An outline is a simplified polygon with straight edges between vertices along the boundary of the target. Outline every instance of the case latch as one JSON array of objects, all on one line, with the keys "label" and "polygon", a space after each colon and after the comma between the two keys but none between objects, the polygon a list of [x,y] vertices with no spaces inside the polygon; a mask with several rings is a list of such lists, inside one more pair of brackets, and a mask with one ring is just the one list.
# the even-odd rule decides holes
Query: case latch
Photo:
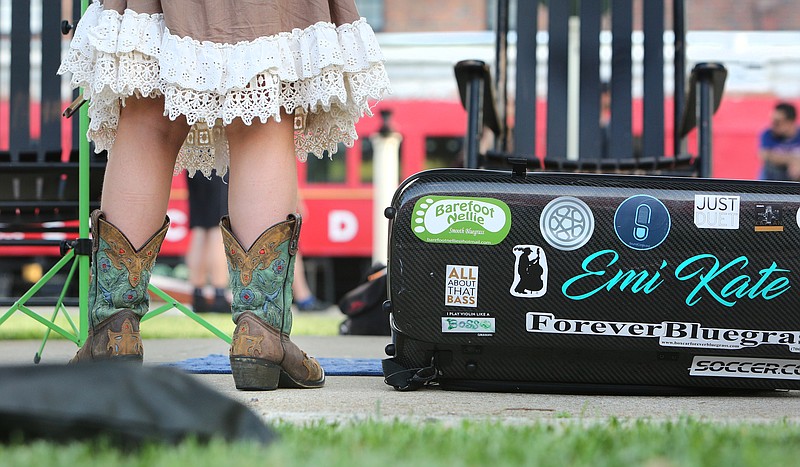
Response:
[{"label": "case latch", "polygon": [[527,165],[528,161],[526,158],[518,157],[509,157],[507,160],[512,167],[512,176],[517,177],[525,177],[527,173]]}]

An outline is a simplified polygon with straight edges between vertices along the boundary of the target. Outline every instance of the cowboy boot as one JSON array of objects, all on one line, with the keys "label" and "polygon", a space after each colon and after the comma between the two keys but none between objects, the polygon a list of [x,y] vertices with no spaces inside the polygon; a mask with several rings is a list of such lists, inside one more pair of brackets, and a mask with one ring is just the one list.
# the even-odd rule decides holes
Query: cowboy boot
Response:
[{"label": "cowboy boot", "polygon": [[244,249],[232,234],[229,217],[223,217],[220,223],[228,262],[231,287],[233,293],[232,318],[236,325],[229,356],[236,389],[249,390],[271,390],[277,387],[314,388],[323,386],[325,378],[324,371],[315,359],[309,357],[290,340],[292,291],[295,258],[301,223],[299,214],[288,215],[288,220],[274,225],[262,233],[249,249]]},{"label": "cowboy boot", "polygon": [[69,363],[78,363],[106,359],[143,362],[143,349],[139,329],[140,318],[147,312],[149,305],[148,285],[152,268],[168,229],[169,221],[167,217],[161,228],[137,251],[122,232],[105,220],[104,215],[99,209],[91,214],[92,247],[91,280],[89,294],[89,328],[87,340]]}]

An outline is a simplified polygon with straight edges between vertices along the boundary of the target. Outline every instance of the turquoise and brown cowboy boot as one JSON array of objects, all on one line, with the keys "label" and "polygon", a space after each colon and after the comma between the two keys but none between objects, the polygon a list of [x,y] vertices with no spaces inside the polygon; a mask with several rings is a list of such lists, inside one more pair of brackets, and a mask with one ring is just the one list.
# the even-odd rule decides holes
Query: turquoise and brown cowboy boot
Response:
[{"label": "turquoise and brown cowboy boot", "polygon": [[280,387],[303,388],[316,388],[324,385],[325,377],[324,370],[314,358],[309,357],[289,339],[292,323],[291,307],[295,257],[301,224],[300,214],[292,214],[285,221],[274,225],[262,233],[249,249],[245,249],[232,234],[229,216],[223,217],[220,223],[228,262],[231,287],[233,295],[232,308],[232,319],[236,324],[230,352],[230,361],[236,388],[243,390],[270,390]]},{"label": "turquoise and brown cowboy boot", "polygon": [[89,294],[89,328],[87,340],[70,362],[75,363],[111,359],[118,361],[143,362],[143,349],[139,329],[140,318],[147,312],[149,305],[148,286],[152,269],[169,226],[168,217],[161,228],[138,250],[133,247],[125,235],[112,224],[106,221],[102,212],[97,210],[91,214],[92,249],[91,280]]}]

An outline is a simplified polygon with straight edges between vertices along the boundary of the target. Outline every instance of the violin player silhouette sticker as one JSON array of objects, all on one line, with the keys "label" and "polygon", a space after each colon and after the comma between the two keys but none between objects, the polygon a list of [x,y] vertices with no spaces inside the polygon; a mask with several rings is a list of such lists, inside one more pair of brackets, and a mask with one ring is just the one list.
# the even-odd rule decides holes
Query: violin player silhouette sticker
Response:
[{"label": "violin player silhouette sticker", "polygon": [[545,253],[540,246],[533,245],[516,245],[513,249],[513,253],[515,257],[514,279],[510,291],[513,296],[525,298],[534,298],[543,296],[547,290],[548,267]]}]

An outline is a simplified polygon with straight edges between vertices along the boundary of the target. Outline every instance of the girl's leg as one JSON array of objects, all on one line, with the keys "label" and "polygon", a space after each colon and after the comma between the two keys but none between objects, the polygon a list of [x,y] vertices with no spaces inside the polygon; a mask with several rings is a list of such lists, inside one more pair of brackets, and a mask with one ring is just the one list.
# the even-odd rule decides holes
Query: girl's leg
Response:
[{"label": "girl's leg", "polygon": [[191,239],[189,248],[186,253],[185,258],[185,262],[189,272],[189,281],[193,288],[192,307],[194,312],[206,312],[208,307],[207,303],[203,294],[203,289],[208,281],[208,262],[206,256],[209,230],[203,227],[194,227],[191,231]]},{"label": "girl's leg", "polygon": [[206,267],[209,272],[209,283],[216,289],[226,289],[228,286],[228,273],[226,256],[225,256],[221,230],[217,227],[208,229],[205,246],[207,263]]},{"label": "girl's leg", "polygon": [[320,300],[315,296],[311,290],[307,280],[304,264],[304,258],[298,251],[295,263],[294,274],[294,280],[292,288],[293,296],[294,301],[299,311],[323,311],[330,307],[330,303]]},{"label": "girl's leg", "polygon": [[214,298],[209,302],[210,310],[214,312],[223,313],[231,313],[230,302],[227,297],[227,291],[229,287],[227,260],[225,255],[221,229],[218,227],[207,229],[206,257],[207,267],[209,274],[209,281],[214,289]]},{"label": "girl's leg", "polygon": [[203,227],[194,227],[191,231],[191,239],[189,248],[186,253],[185,260],[186,265],[189,269],[189,281],[192,286],[196,288],[202,288],[206,285],[208,278],[208,266],[206,258],[206,252],[209,230]]},{"label": "girl's leg", "polygon": [[90,327],[86,341],[73,359],[73,363],[103,359],[142,361],[143,351],[138,323],[149,307],[148,285],[152,268],[168,229],[165,217],[174,165],[180,146],[188,131],[185,122],[172,122],[162,115],[163,99],[136,98],[130,97],[121,112],[117,135],[106,170],[101,203],[102,208],[92,213],[92,269],[89,296],[89,313]]},{"label": "girl's leg", "polygon": [[[184,259],[189,270],[189,281],[193,288],[193,308],[195,312],[230,312],[230,306],[226,296],[226,292],[228,288],[228,272],[221,231],[218,225],[210,228],[200,227],[194,227],[191,232],[191,243]],[[214,288],[214,298],[210,301],[206,300],[203,290],[209,282]]]},{"label": "girl's leg", "polygon": [[313,295],[306,279],[303,256],[298,252],[295,264],[294,273],[294,280],[292,289],[293,293],[293,297],[296,303],[301,303],[313,298]]},{"label": "girl's leg", "polygon": [[173,121],[163,115],[164,107],[163,98],[138,98],[134,96],[127,99],[121,111],[117,134],[106,169],[102,193],[101,208],[107,220],[125,234],[136,249],[150,238],[162,225],[166,214],[176,156],[189,130],[184,118]]},{"label": "girl's leg", "polygon": [[316,360],[310,358],[289,339],[292,325],[292,285],[297,242],[301,224],[295,216],[286,217],[297,208],[297,179],[292,120],[284,115],[281,123],[271,120],[265,124],[254,123],[250,128],[240,122],[226,127],[231,155],[230,167],[229,206],[230,217],[224,217],[221,225],[231,273],[232,317],[236,324],[230,355],[233,377],[237,389],[268,390],[278,387],[321,387],[325,381],[324,372]]},{"label": "girl's leg", "polygon": [[286,220],[286,216],[295,210],[297,203],[297,179],[293,127],[292,119],[284,115],[280,124],[271,119],[265,124],[255,122],[249,126],[237,119],[226,127],[230,151],[229,200],[229,214],[233,233],[243,247],[249,248],[265,229],[278,222]]}]

